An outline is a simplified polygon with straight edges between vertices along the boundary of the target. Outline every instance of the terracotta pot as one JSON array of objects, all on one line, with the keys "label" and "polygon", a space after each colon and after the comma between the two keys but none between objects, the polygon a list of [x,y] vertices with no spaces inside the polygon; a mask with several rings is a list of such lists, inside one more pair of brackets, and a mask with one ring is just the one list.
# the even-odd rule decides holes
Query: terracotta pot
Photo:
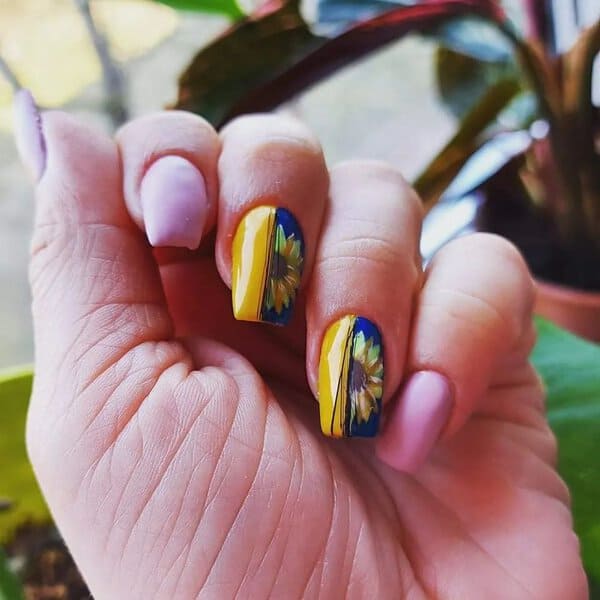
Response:
[{"label": "terracotta pot", "polygon": [[559,285],[537,280],[538,293],[535,310],[536,313],[554,322],[560,326],[582,337],[595,342],[600,342],[600,292],[587,292]]}]

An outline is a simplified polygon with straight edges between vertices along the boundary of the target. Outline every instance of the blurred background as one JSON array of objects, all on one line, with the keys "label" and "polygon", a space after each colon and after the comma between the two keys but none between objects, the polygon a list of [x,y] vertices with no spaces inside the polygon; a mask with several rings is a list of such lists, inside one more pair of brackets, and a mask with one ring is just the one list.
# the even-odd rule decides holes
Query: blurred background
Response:
[{"label": "blurred background", "polygon": [[[0,367],[30,362],[33,355],[26,266],[32,207],[32,190],[17,157],[11,133],[11,93],[16,83],[30,89],[42,108],[60,107],[105,130],[112,131],[127,117],[131,118],[176,103],[179,76],[201,48],[222,33],[245,12],[253,12],[260,1],[192,0],[156,2],[149,0],[0,0]],[[322,140],[329,164],[352,157],[378,158],[391,162],[413,181],[453,136],[459,115],[440,100],[436,62],[437,40],[411,33],[402,40],[389,45],[325,79],[281,108],[307,122]],[[318,32],[335,33],[345,24],[409,2],[341,0],[325,1],[310,0],[299,7],[304,17]],[[592,24],[600,12],[600,0],[556,0],[548,3],[544,17],[555,52],[563,52],[573,44],[579,30]],[[453,230],[460,230],[473,212],[467,206],[429,229],[424,249],[425,255]],[[527,30],[526,1],[508,0],[502,3],[516,26]],[[176,10],[175,6],[200,10]]]},{"label": "blurred background", "polygon": [[[284,109],[305,120],[322,140],[329,164],[350,157],[381,158],[392,162],[409,177],[415,176],[453,133],[453,118],[438,102],[434,81],[433,42],[415,36],[324,82]],[[108,131],[112,131],[115,125],[106,106],[101,64],[81,13],[74,0],[0,0],[0,55],[24,87],[29,88],[42,107],[61,107]],[[148,0],[98,0],[89,4],[98,27],[106,38],[111,54],[123,77],[123,104],[129,117],[155,111],[175,102],[179,75],[199,49],[229,26],[231,20],[225,16],[200,12],[182,11]],[[33,356],[26,265],[32,216],[32,192],[30,183],[18,159],[11,133],[11,87],[5,78],[0,78],[0,367],[30,362]],[[307,6],[307,14],[315,14],[316,6]],[[400,65],[412,66],[399,73]]]}]

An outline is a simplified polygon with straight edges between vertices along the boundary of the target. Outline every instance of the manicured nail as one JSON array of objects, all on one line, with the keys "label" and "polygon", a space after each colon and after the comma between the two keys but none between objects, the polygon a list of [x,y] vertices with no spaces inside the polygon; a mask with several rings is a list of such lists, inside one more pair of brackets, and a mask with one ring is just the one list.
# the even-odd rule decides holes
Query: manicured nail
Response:
[{"label": "manicured nail", "polygon": [[166,156],[153,163],[145,174],[140,187],[140,197],[144,223],[147,236],[151,246],[172,246],[196,249],[200,243],[208,212],[208,199],[205,181],[201,172],[190,161],[178,156]]},{"label": "manicured nail", "polygon": [[17,148],[22,161],[37,182],[41,177],[46,167],[46,146],[42,128],[41,116],[31,93],[24,88],[15,93],[13,104],[14,120],[14,132]]},{"label": "manicured nail", "polygon": [[329,437],[372,437],[377,434],[382,410],[382,403],[384,372],[382,339],[378,329],[372,322],[363,317],[348,315],[335,322],[326,332],[322,343],[319,367],[318,394],[322,432]]},{"label": "manicured nail", "polygon": [[378,444],[377,453],[382,460],[398,470],[410,473],[415,473],[427,458],[449,419],[453,405],[451,386],[445,377],[433,371],[421,371],[413,374],[405,385],[396,404]]},{"label": "manicured nail", "polygon": [[278,325],[285,325],[291,318],[298,288],[300,284],[304,259],[304,243],[302,233],[297,222],[290,212],[285,209],[271,206],[260,206],[249,211],[240,222],[234,237],[232,249],[232,302],[234,315],[237,320],[266,322]]}]

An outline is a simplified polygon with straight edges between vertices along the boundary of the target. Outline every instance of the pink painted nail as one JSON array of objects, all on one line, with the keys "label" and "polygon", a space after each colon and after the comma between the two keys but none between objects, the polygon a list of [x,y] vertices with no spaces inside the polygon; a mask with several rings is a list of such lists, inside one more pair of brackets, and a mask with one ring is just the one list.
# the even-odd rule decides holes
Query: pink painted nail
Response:
[{"label": "pink painted nail", "polygon": [[46,167],[46,146],[42,128],[42,120],[34,99],[31,93],[24,88],[15,93],[13,102],[14,122],[14,131],[17,148],[22,161],[37,182],[41,177]]},{"label": "pink painted nail", "polygon": [[377,453],[381,460],[398,470],[414,474],[426,459],[439,437],[450,416],[453,404],[451,386],[444,376],[432,371],[422,371],[413,374],[405,385],[386,425],[385,429],[378,442]]},{"label": "pink painted nail", "polygon": [[200,171],[190,161],[178,156],[167,156],[158,160],[149,168],[142,181],[140,189],[141,205],[146,232],[149,242],[154,246],[174,246],[194,249],[199,246],[206,221],[208,209],[208,199],[205,181]]}]

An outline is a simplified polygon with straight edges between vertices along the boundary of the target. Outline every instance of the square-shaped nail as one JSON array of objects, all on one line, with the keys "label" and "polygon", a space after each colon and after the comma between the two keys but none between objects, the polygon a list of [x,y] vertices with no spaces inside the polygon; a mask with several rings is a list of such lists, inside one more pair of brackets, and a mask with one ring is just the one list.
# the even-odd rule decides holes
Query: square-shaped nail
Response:
[{"label": "square-shaped nail", "polygon": [[296,220],[288,210],[271,206],[259,206],[249,211],[240,222],[233,240],[232,253],[232,300],[234,316],[238,320],[267,322],[278,325],[285,325],[291,318],[295,299],[301,279],[304,259],[304,243],[301,230]]},{"label": "square-shaped nail", "polygon": [[359,316],[347,315],[331,325],[325,334],[322,344],[319,366],[318,392],[322,433],[332,437],[372,437],[377,434],[382,410],[382,403],[384,372],[382,339],[379,330],[370,320]]}]

